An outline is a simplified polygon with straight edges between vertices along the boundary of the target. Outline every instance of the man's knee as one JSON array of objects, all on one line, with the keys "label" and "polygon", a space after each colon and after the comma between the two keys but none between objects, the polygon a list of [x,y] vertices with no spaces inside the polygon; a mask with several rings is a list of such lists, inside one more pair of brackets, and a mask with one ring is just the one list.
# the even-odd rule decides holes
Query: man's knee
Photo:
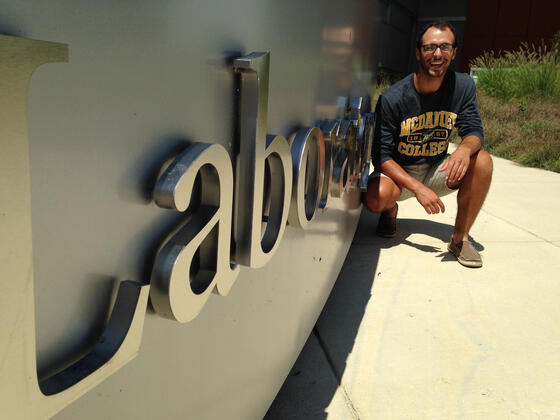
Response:
[{"label": "man's knee", "polygon": [[473,157],[474,158],[473,167],[477,175],[485,178],[489,178],[492,176],[493,168],[493,163],[492,158],[489,153],[483,150],[479,150]]},{"label": "man's knee", "polygon": [[367,190],[363,197],[363,202],[367,209],[373,212],[378,213],[386,209],[388,205],[396,201],[401,191],[391,179],[383,177],[377,177],[372,179],[368,183]]},{"label": "man's knee", "polygon": [[462,180],[458,181],[454,183],[447,183],[448,187],[454,189],[461,188],[465,179],[472,179],[475,177],[480,180],[491,179],[492,174],[493,170],[493,163],[492,158],[490,154],[483,150],[479,150],[474,154],[471,157],[470,163],[467,172]]}]

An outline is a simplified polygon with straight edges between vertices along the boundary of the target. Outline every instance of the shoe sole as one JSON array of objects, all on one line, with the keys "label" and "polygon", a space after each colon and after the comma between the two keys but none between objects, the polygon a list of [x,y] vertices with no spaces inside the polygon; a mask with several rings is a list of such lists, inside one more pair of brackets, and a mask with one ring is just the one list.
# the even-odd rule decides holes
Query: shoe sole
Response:
[{"label": "shoe sole", "polygon": [[452,255],[456,257],[457,261],[462,265],[469,268],[479,268],[483,265],[482,261],[478,262],[465,260],[455,253],[452,249],[448,243],[447,249]]}]

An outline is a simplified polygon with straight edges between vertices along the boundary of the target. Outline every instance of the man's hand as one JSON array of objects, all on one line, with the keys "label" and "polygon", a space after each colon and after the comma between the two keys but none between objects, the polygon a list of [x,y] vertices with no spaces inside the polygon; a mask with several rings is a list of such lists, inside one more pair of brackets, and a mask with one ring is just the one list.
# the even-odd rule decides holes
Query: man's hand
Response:
[{"label": "man's hand", "polygon": [[424,208],[428,214],[436,214],[440,212],[445,212],[445,207],[443,203],[435,192],[429,188],[421,184],[415,194],[418,201]]},{"label": "man's hand", "polygon": [[468,148],[459,146],[449,157],[444,163],[439,172],[446,172],[446,179],[449,186],[456,184],[463,178],[467,171],[470,161],[471,152]]}]

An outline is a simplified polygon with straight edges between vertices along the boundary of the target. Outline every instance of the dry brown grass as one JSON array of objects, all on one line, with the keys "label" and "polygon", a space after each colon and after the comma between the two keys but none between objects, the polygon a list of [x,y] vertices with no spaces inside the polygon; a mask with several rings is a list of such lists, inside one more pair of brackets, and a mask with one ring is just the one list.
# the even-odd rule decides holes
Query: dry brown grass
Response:
[{"label": "dry brown grass", "polygon": [[550,99],[533,99],[503,102],[479,90],[478,95],[480,112],[483,122],[485,137],[485,149],[492,154],[512,160],[524,165],[560,172],[560,102]]}]

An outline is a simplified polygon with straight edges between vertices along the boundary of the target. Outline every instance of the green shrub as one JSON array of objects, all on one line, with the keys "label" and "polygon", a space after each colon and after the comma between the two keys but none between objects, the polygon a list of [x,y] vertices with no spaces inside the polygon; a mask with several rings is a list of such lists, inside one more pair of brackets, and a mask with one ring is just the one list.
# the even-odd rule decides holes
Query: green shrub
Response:
[{"label": "green shrub", "polygon": [[478,67],[478,87],[490,95],[505,101],[515,99],[542,97],[560,98],[560,32],[553,42],[553,46],[549,47],[544,43],[538,47],[523,43],[518,50],[502,52],[496,54],[492,52],[486,52],[471,62],[471,67]]},{"label": "green shrub", "polygon": [[479,107],[483,122],[485,137],[485,149],[495,155],[512,160],[524,165],[560,172],[560,32],[557,32],[551,42],[551,46],[547,46],[544,42],[538,47],[524,43],[518,50],[498,53],[485,53],[471,62],[471,67],[478,67],[477,80]]}]

